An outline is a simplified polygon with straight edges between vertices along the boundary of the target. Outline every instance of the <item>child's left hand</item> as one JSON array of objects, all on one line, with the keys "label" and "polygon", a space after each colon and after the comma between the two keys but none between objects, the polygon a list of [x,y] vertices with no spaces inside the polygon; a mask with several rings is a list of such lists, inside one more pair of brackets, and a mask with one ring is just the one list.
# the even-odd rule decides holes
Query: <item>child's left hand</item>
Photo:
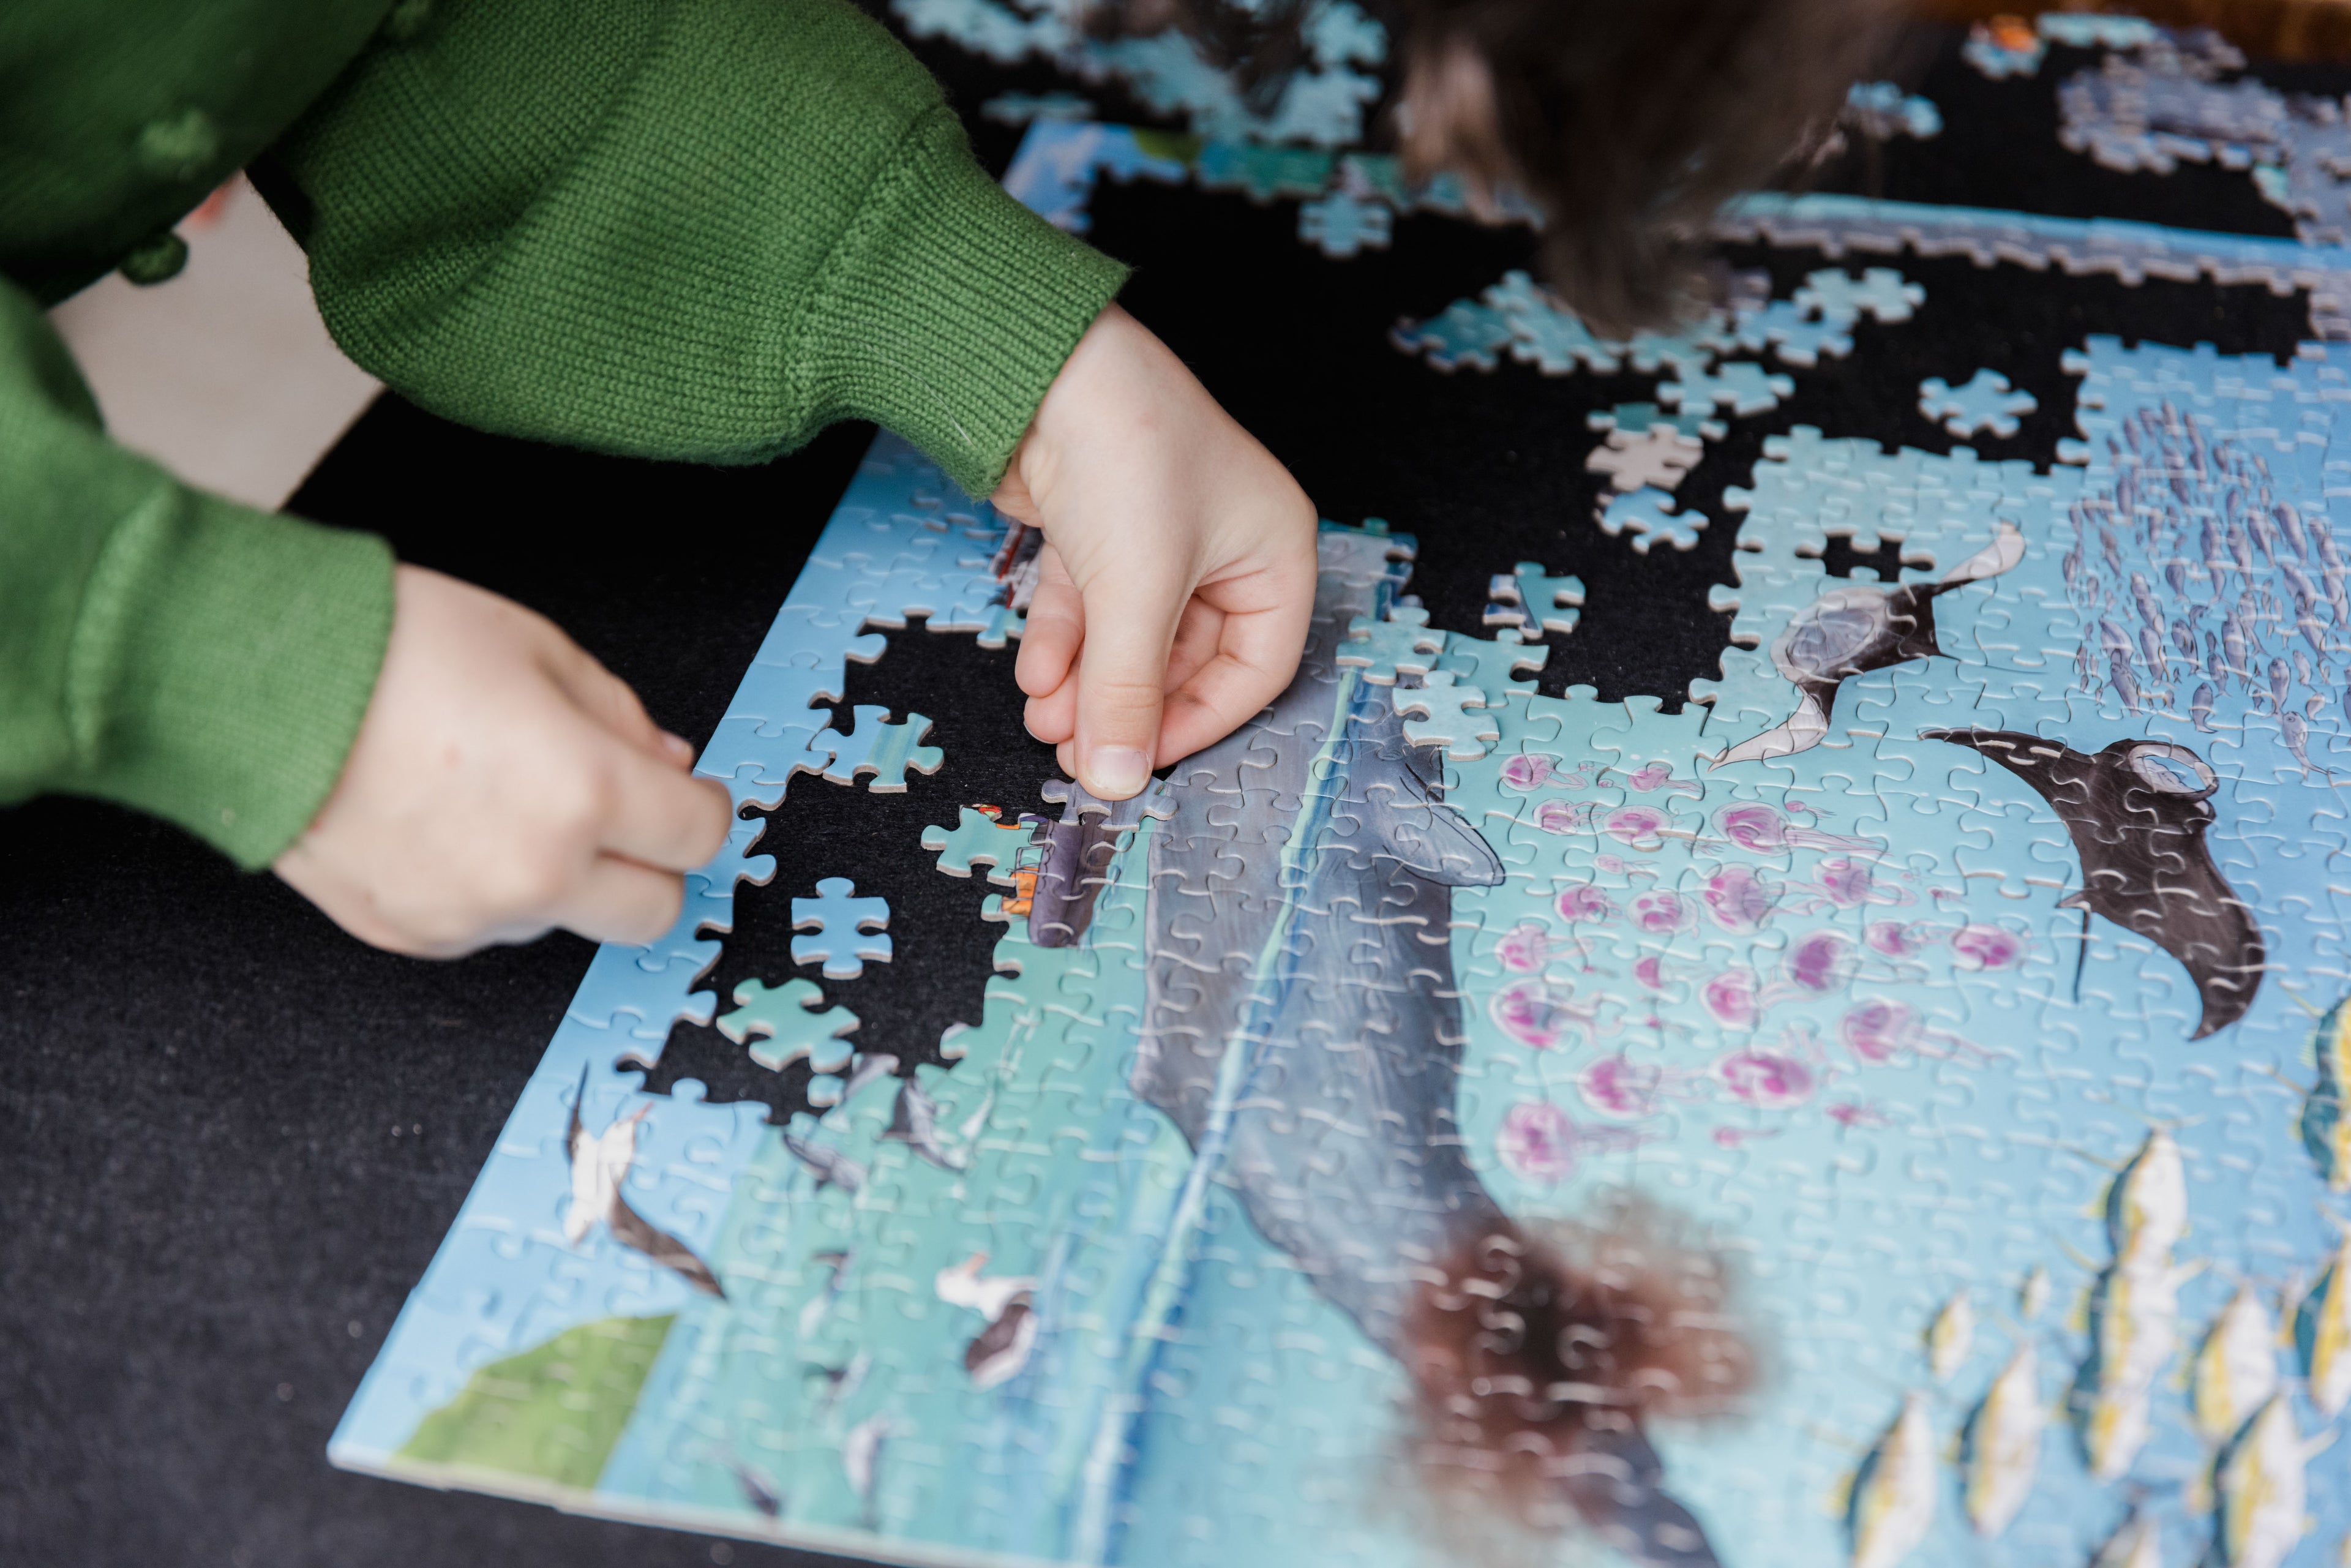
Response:
[{"label": "child's left hand", "polygon": [[1268,705],[1292,679],[1311,619],[1316,583],[1316,509],[1280,464],[1223,411],[1165,344],[1114,304],[1093,323],[1055,380],[992,499],[1000,510],[1041,530],[1046,539],[1017,666],[1031,734],[1058,746],[1061,766],[1102,800],[1126,799],[1143,789],[1153,768],[1217,742]]}]

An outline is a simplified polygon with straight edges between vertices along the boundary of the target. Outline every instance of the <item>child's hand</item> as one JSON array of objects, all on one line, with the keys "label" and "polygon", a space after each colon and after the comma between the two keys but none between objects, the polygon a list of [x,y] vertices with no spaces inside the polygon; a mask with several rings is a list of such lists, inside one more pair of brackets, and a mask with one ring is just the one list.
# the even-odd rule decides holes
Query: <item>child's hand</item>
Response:
[{"label": "child's hand", "polygon": [[1114,304],[1093,323],[1051,386],[993,499],[999,509],[1042,530],[1046,542],[1017,666],[1031,734],[1058,746],[1061,765],[1099,798],[1123,799],[1140,791],[1152,769],[1221,739],[1272,700],[1292,678],[1311,619],[1316,582],[1316,509],[1278,461],[1228,416],[1165,345]]},{"label": "child's hand", "polygon": [[379,681],[340,782],[302,838],[274,862],[277,873],[353,936],[380,947],[423,956],[451,956],[491,942],[528,940],[558,925],[599,940],[649,941],[669,927],[682,904],[682,872],[703,864],[723,843],[732,813],[723,787],[690,777],[692,748],[654,726],[631,690],[546,620],[506,600],[432,571],[398,568],[394,622]]}]

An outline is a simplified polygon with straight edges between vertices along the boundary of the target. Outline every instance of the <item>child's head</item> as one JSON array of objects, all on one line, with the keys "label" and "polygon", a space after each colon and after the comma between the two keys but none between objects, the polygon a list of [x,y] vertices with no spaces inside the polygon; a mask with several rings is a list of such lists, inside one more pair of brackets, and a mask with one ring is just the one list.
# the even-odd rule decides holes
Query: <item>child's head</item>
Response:
[{"label": "child's head", "polygon": [[[1726,198],[1758,186],[1830,130],[1851,83],[1868,73],[1894,12],[1894,0],[1364,0],[1388,26],[1402,87],[1395,130],[1415,173],[1451,168],[1488,185],[1514,185],[1551,214],[1542,243],[1547,281],[1593,324],[1616,329],[1662,323],[1691,301],[1694,243]],[[1179,24],[1217,61],[1237,66],[1242,86],[1265,108],[1306,56],[1298,34],[1307,0],[1094,0],[1098,26],[1140,34]]]},{"label": "child's head", "polygon": [[1886,0],[1393,0],[1403,86],[1397,129],[1403,151],[1416,172],[1444,166],[1525,191],[1550,216],[1542,242],[1549,283],[1590,320],[1613,329],[1657,323],[1687,301],[1692,246],[1725,199],[1759,186],[1831,129],[1847,91],[1881,47]]}]

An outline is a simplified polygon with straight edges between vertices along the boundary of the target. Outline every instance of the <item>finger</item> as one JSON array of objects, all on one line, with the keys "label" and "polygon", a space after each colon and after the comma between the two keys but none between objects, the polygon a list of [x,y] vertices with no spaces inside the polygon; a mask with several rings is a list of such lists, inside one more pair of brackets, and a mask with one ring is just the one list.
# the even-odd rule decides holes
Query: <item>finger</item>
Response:
[{"label": "finger", "polygon": [[1301,647],[1290,630],[1290,616],[1285,608],[1225,617],[1222,646],[1216,656],[1169,696],[1160,742],[1163,756],[1180,757],[1216,742],[1250,718],[1286,689],[1295,674]]},{"label": "finger", "polygon": [[1024,712],[1024,726],[1034,738],[1056,744],[1069,740],[1075,736],[1078,685],[1074,674],[1053,693],[1027,700]]},{"label": "finger", "polygon": [[567,896],[549,913],[556,923],[594,941],[641,944],[656,940],[674,924],[684,902],[683,876],[674,872],[660,871],[614,855],[601,855],[590,863]]},{"label": "finger", "polygon": [[1172,694],[1191,682],[1218,653],[1227,613],[1196,593],[1184,609],[1171,650],[1162,689]]},{"label": "finger", "polygon": [[1145,787],[1156,760],[1168,657],[1183,604],[1190,598],[1192,584],[1161,563],[1145,561],[1096,581],[1086,607],[1087,633],[1080,651],[1075,743],[1079,779],[1090,792],[1105,800],[1129,798]]},{"label": "finger", "polygon": [[1031,696],[1042,696],[1063,685],[1082,643],[1085,624],[1083,601],[1059,554],[1049,545],[1041,547],[1039,557],[1040,577],[1023,623],[1020,651],[1016,663],[1016,679],[1021,689]]},{"label": "finger", "polygon": [[691,749],[680,765],[677,751],[670,743],[674,738],[653,723],[632,688],[608,671],[594,657],[567,640],[560,652],[549,660],[549,670],[559,685],[590,719],[639,751],[672,766],[691,767]]},{"label": "finger", "polygon": [[682,872],[704,865],[724,842],[732,820],[733,807],[725,788],[715,780],[694,778],[633,749],[613,747],[605,760],[610,810],[598,835],[598,849],[656,868]]}]

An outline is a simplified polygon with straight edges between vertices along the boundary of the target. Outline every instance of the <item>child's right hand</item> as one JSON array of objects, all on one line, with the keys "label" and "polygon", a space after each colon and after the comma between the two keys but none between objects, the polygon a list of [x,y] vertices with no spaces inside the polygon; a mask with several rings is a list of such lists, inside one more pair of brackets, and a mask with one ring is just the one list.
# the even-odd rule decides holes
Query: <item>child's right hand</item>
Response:
[{"label": "child's right hand", "polygon": [[682,873],[704,864],[724,841],[733,812],[723,787],[691,777],[692,747],[655,727],[632,692],[548,621],[502,598],[432,571],[399,567],[393,625],[381,672],[341,779],[303,836],[274,862],[279,875],[350,933],[376,946],[417,956],[453,956],[489,943],[528,940],[559,925],[596,940],[649,942],[674,923],[683,900]]},{"label": "child's right hand", "polygon": [[1060,764],[1094,795],[1110,800],[1136,795],[1154,769],[1222,739],[1279,695],[1294,675],[1311,618],[1317,578],[1316,509],[1280,462],[1222,409],[1170,350],[1115,304],[1092,325],[1049,390],[993,500],[998,508],[1041,530],[1047,542],[1016,668],[1032,735],[1057,746]]}]

